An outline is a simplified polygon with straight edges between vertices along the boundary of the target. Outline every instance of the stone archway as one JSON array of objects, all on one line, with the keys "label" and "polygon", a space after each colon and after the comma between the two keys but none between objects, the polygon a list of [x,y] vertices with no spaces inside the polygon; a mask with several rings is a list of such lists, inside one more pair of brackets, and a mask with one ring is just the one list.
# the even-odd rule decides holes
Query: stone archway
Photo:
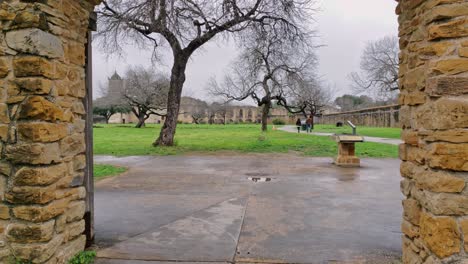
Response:
[{"label": "stone archway", "polygon": [[[89,175],[91,155],[90,138],[86,139],[87,101],[85,55],[90,14],[98,0],[67,0],[29,1],[10,0],[0,2],[1,31],[0,36],[0,137],[1,141],[0,184],[0,242],[0,258],[5,260],[11,256],[28,259],[35,263],[62,263],[84,248],[86,241],[85,228],[92,238],[92,181],[86,182],[85,175]],[[468,18],[466,1],[454,0],[401,0],[397,9],[400,25],[400,56],[401,120],[404,144],[400,147],[402,182],[402,191],[408,198],[403,202],[404,214],[402,223],[403,239],[403,263],[435,263],[468,260],[468,195],[466,186],[468,166],[468,138],[466,129],[468,125]]]}]

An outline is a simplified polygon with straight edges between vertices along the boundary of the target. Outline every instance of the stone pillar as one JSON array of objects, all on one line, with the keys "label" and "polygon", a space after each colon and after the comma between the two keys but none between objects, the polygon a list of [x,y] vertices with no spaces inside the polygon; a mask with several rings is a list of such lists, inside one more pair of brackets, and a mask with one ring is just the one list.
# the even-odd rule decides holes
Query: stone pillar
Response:
[{"label": "stone pillar", "polygon": [[89,15],[97,1],[85,0],[60,0],[28,1],[11,0],[0,2],[0,148],[1,152],[0,171],[0,263],[16,263],[22,260],[28,263],[64,263],[75,254],[84,249],[86,239],[83,234],[85,227],[84,219],[86,190],[83,184],[85,165],[85,110],[82,99],[86,96],[85,81],[85,49]]},{"label": "stone pillar", "polygon": [[403,263],[468,263],[468,188],[466,187],[468,178],[468,10],[468,2],[464,0],[401,0],[397,9],[400,27],[400,84],[401,124],[404,130],[402,136],[405,143],[400,146],[400,156],[402,160],[401,171],[403,178],[401,183],[402,191],[407,198],[403,201],[404,212],[402,224],[403,238]]}]

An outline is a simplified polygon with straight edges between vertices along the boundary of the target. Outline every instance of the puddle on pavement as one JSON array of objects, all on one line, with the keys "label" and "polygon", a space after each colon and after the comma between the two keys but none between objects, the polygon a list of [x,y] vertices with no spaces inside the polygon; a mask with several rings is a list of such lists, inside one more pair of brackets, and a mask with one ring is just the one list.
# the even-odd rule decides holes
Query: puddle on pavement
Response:
[{"label": "puddle on pavement", "polygon": [[248,177],[248,180],[255,182],[269,182],[273,179],[266,177]]}]

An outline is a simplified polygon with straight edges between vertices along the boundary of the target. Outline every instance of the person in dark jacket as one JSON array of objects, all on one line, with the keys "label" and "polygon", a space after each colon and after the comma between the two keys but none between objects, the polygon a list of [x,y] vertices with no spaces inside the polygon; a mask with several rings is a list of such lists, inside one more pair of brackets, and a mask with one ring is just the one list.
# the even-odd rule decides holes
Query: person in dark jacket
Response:
[{"label": "person in dark jacket", "polygon": [[299,117],[296,122],[296,126],[297,126],[298,133],[300,133],[301,128],[302,124],[301,120]]},{"label": "person in dark jacket", "polygon": [[307,117],[306,124],[307,133],[310,133],[313,128],[313,116],[310,116],[308,119]]}]

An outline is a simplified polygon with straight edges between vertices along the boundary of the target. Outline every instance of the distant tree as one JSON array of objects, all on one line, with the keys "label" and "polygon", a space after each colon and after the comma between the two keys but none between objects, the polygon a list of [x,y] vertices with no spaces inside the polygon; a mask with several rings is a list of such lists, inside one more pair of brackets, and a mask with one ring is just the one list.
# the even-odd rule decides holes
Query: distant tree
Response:
[{"label": "distant tree", "polygon": [[113,115],[117,113],[126,113],[130,112],[130,108],[124,105],[102,105],[100,106],[94,106],[93,109],[93,114],[104,117],[106,121],[106,124],[108,124],[111,117]]},{"label": "distant tree", "polygon": [[352,88],[357,92],[376,92],[381,97],[389,98],[396,93],[399,88],[398,84],[399,58],[399,42],[397,37],[393,36],[388,36],[374,42],[369,42],[366,46],[361,57],[361,62],[360,64],[361,72],[352,72],[349,76],[352,83]]},{"label": "distant tree", "polygon": [[262,131],[266,131],[269,113],[274,103],[285,108],[292,113],[302,112],[302,107],[290,105],[290,99],[292,99],[294,87],[301,84],[301,80],[308,74],[310,69],[315,64],[315,57],[307,43],[302,41],[285,39],[280,36],[259,30],[251,32],[250,38],[246,40],[245,49],[238,58],[232,69],[231,73],[226,75],[222,84],[218,84],[213,78],[210,84],[211,94],[215,96],[220,96],[230,100],[242,101],[250,97],[262,108]]},{"label": "distant tree", "polygon": [[335,99],[335,104],[340,107],[341,111],[348,111],[370,107],[374,106],[375,104],[374,100],[371,97],[363,95],[361,96],[347,95],[347,94],[342,96]]},{"label": "distant tree", "polygon": [[121,49],[122,38],[132,40],[143,47],[147,47],[145,41],[150,41],[154,51],[166,41],[173,53],[173,61],[170,85],[167,104],[167,115],[159,136],[154,145],[173,145],[185,76],[186,66],[192,54],[206,43],[217,36],[226,33],[240,32],[255,26],[285,39],[300,38],[308,34],[312,17],[312,6],[315,0],[181,0],[104,0],[102,5],[98,11],[100,22],[100,27],[98,36],[102,37],[102,44],[108,53],[112,53]]},{"label": "distant tree", "polygon": [[294,94],[296,105],[304,106],[302,112],[306,118],[309,116],[314,116],[319,115],[323,108],[331,103],[332,99],[333,89],[327,86],[321,81],[317,78],[310,78],[305,80],[298,85],[294,91]]},{"label": "distant tree", "polygon": [[223,121],[221,122],[224,124],[226,124],[226,120],[228,113],[229,104],[228,103],[218,102],[213,102],[208,108],[208,120],[209,124],[213,124],[217,121],[215,120],[217,116],[221,117]]},{"label": "distant tree", "polygon": [[138,123],[136,124],[136,128],[140,128],[144,126],[147,119],[152,115],[165,116],[167,100],[167,96],[169,88],[169,79],[162,74],[158,74],[154,71],[150,69],[145,69],[141,67],[134,68],[128,68],[125,79],[126,83],[122,94],[124,101],[131,107],[129,107],[138,119]]},{"label": "distant tree", "polygon": [[190,107],[189,112],[192,118],[192,122],[196,124],[200,124],[201,123],[207,118],[208,108],[209,108],[208,104],[204,101],[196,99],[193,99]]}]

